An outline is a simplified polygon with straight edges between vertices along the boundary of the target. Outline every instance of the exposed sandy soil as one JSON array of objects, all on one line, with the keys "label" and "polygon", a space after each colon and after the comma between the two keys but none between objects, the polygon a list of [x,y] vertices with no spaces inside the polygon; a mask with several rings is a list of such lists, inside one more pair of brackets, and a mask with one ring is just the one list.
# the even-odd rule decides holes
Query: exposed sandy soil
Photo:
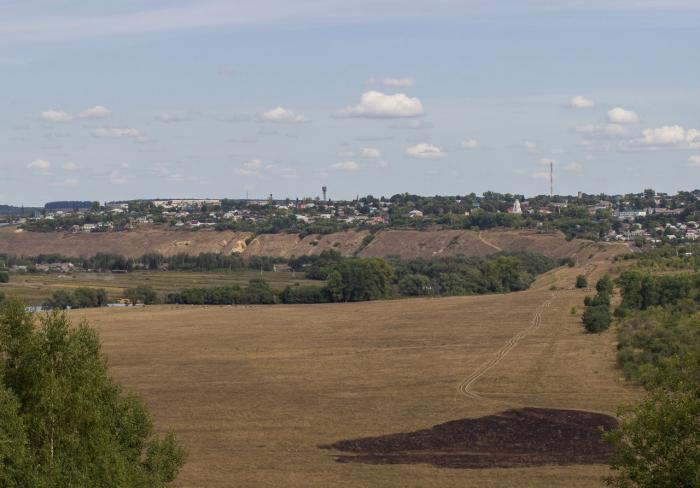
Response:
[{"label": "exposed sandy soil", "polygon": [[[174,429],[191,454],[176,484],[182,487],[374,487],[409,488],[519,487],[599,487],[608,468],[591,458],[553,460],[550,447],[563,440],[555,431],[561,427],[591,439],[589,430],[569,425],[561,415],[538,421],[529,416],[519,428],[533,427],[529,448],[510,452],[509,468],[443,469],[434,457],[407,464],[340,463],[335,460],[345,452],[318,448],[345,440],[418,432],[455,421],[462,427],[509,410],[534,407],[614,414],[620,404],[637,399],[639,392],[625,382],[615,364],[615,330],[596,335],[585,334],[579,320],[586,291],[569,289],[580,272],[590,271],[592,283],[610,266],[609,258],[623,249],[612,246],[589,261],[589,250],[580,255],[580,267],[559,269],[541,276],[530,290],[515,294],[321,305],[212,307],[163,306],[141,309],[110,309],[71,311],[74,319],[87,318],[100,332],[113,375],[127,387],[142,394],[160,430]],[[483,463],[499,467],[505,463],[484,460],[484,448],[495,445],[503,453],[508,433],[496,430],[503,441],[477,436]],[[465,392],[462,386],[476,371],[481,373]],[[527,457],[527,462],[515,463],[516,453]],[[537,448],[548,454],[533,460]],[[533,318],[540,313],[540,323],[533,328]]]},{"label": "exposed sandy soil", "polygon": [[540,234],[530,231],[506,230],[493,230],[480,232],[461,230],[431,231],[406,231],[390,230],[377,232],[370,244],[363,248],[363,240],[369,233],[365,231],[351,231],[327,235],[310,235],[301,239],[296,234],[269,234],[259,235],[246,244],[252,234],[227,231],[202,230],[196,231],[150,229],[142,228],[127,232],[86,234],[17,232],[14,228],[0,229],[0,253],[23,255],[54,253],[70,256],[91,256],[99,252],[109,252],[131,257],[137,257],[150,252],[172,255],[179,253],[197,254],[207,252],[230,254],[241,253],[245,256],[262,256],[285,257],[317,254],[328,249],[335,249],[347,256],[374,257],[397,256],[404,258],[465,255],[470,256],[486,256],[500,251],[525,251],[536,252],[555,258],[567,257],[590,243],[586,241],[566,241],[562,234]]}]

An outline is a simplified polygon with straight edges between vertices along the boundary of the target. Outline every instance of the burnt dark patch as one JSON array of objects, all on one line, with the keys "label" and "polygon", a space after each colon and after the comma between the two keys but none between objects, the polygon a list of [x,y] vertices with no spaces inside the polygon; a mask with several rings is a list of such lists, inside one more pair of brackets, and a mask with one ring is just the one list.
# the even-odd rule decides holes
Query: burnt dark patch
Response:
[{"label": "burnt dark patch", "polygon": [[479,418],[456,420],[418,431],[342,441],[320,447],[348,453],[336,456],[336,462],[347,463],[356,462],[370,464],[408,464],[425,463],[444,468],[473,468],[516,467],[550,465],[595,464],[606,463],[612,454],[612,447],[602,439],[601,430],[611,430],[617,427],[616,418],[603,414],[583,411],[536,408],[525,408],[511,410]]}]

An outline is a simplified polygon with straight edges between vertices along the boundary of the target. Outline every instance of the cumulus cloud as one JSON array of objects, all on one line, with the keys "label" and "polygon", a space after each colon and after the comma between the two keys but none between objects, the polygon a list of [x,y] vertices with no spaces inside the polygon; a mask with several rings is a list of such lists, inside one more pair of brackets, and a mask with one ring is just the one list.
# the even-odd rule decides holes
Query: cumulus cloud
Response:
[{"label": "cumulus cloud", "polygon": [[51,165],[50,161],[42,159],[35,159],[26,166],[29,168],[33,168],[42,170],[46,170],[50,168],[52,166]]},{"label": "cumulus cloud", "polygon": [[105,106],[96,105],[78,113],[77,115],[72,115],[64,111],[52,110],[43,111],[40,116],[42,120],[53,123],[71,122],[77,119],[96,119],[109,117],[112,113]]},{"label": "cumulus cloud", "polygon": [[608,121],[613,124],[634,124],[639,122],[639,118],[637,114],[633,111],[626,110],[620,107],[616,107],[608,111],[607,114]]},{"label": "cumulus cloud", "polygon": [[594,137],[611,138],[622,138],[629,135],[628,129],[622,125],[618,124],[611,124],[613,123],[601,125],[589,124],[581,125],[576,127],[576,132]]},{"label": "cumulus cloud", "polygon": [[259,176],[263,165],[262,161],[259,159],[252,159],[242,164],[244,165],[236,170],[236,174],[243,176],[250,176],[252,175]]},{"label": "cumulus cloud", "polygon": [[688,162],[689,166],[698,167],[700,167],[700,155],[692,155],[694,156],[690,156]]},{"label": "cumulus cloud", "polygon": [[358,105],[349,107],[335,113],[335,117],[358,117],[382,119],[399,118],[408,118],[423,115],[424,109],[420,100],[400,93],[389,95],[376,91],[370,91],[363,94]]},{"label": "cumulus cloud", "polygon": [[78,169],[78,165],[73,162],[67,162],[62,165],[62,168],[67,171],[74,171]]},{"label": "cumulus cloud", "polygon": [[428,143],[420,143],[410,147],[406,151],[407,155],[414,158],[425,159],[438,159],[446,157],[447,153],[439,147]]},{"label": "cumulus cloud", "polygon": [[535,151],[537,148],[537,144],[531,141],[524,141],[523,143],[523,147],[529,151]]},{"label": "cumulus cloud", "polygon": [[380,150],[376,148],[362,148],[360,151],[360,155],[362,158],[371,159],[376,159],[381,158],[382,154]]},{"label": "cumulus cloud", "polygon": [[115,184],[125,184],[128,180],[128,178],[119,171],[115,170],[110,173],[109,178],[110,182],[114,183]]},{"label": "cumulus cloud", "polygon": [[302,123],[309,122],[307,118],[301,115],[297,115],[292,111],[283,107],[279,106],[259,114],[258,119],[261,121],[273,123]]},{"label": "cumulus cloud", "polygon": [[167,123],[174,123],[183,122],[191,120],[191,116],[186,112],[174,111],[166,111],[168,112],[163,112],[159,114],[157,118],[160,122]]},{"label": "cumulus cloud", "polygon": [[92,131],[92,135],[97,138],[130,138],[135,140],[138,142],[145,142],[150,141],[136,129],[128,127],[101,127],[103,128],[98,128]]},{"label": "cumulus cloud", "polygon": [[475,139],[467,139],[463,141],[462,140],[461,147],[464,149],[474,149],[478,148],[479,144],[477,140]]},{"label": "cumulus cloud", "polygon": [[388,77],[382,78],[372,77],[368,79],[368,83],[374,85],[379,85],[390,88],[395,88],[412,87],[415,85],[415,81],[413,77],[408,77],[394,78]]},{"label": "cumulus cloud", "polygon": [[69,188],[73,188],[79,186],[79,179],[70,178],[69,179],[65,179],[60,181],[54,182],[51,183],[51,186]]},{"label": "cumulus cloud", "polygon": [[43,111],[40,116],[42,120],[49,122],[55,123],[68,122],[74,119],[70,114],[63,111],[51,110]]},{"label": "cumulus cloud", "polygon": [[96,119],[109,117],[111,115],[111,111],[105,107],[100,105],[96,105],[92,107],[82,111],[77,116],[82,119]]},{"label": "cumulus cloud", "polygon": [[330,165],[330,169],[337,171],[348,172],[356,172],[360,170],[360,165],[353,161],[344,161],[346,162],[341,162]]},{"label": "cumulus cloud", "polygon": [[630,142],[630,146],[634,147],[651,149],[674,148],[700,148],[700,131],[696,129],[686,129],[678,125],[666,126],[655,128],[644,129],[642,132],[642,137],[635,139]]},{"label": "cumulus cloud", "polygon": [[421,119],[406,119],[398,121],[390,126],[393,129],[407,129],[412,130],[427,129],[431,129],[435,127],[434,123]]},{"label": "cumulus cloud", "polygon": [[579,173],[583,170],[583,166],[578,162],[571,162],[563,167],[564,170],[570,172],[575,173]]},{"label": "cumulus cloud", "polygon": [[594,106],[594,102],[587,98],[579,95],[574,97],[570,101],[570,107],[577,109],[585,108],[589,108]]}]

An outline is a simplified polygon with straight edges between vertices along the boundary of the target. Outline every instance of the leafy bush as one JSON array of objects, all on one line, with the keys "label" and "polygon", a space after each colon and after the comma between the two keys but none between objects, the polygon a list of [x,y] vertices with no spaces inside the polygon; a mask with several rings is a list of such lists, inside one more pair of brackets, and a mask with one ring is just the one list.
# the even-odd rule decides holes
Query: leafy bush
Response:
[{"label": "leafy bush", "polygon": [[139,285],[133,288],[127,289],[124,293],[124,297],[128,299],[133,304],[141,303],[145,305],[149,305],[158,303],[158,295],[152,287],[145,285]]},{"label": "leafy bush", "polygon": [[296,285],[294,286],[287,286],[280,295],[280,300],[286,304],[302,304],[325,303],[331,301],[327,291],[324,287],[314,286],[304,286]]},{"label": "leafy bush", "polygon": [[250,304],[272,304],[276,302],[276,298],[274,292],[268,283],[262,279],[254,279],[249,281],[248,285],[245,289],[241,297],[241,303]]},{"label": "leafy bush", "polygon": [[578,275],[576,279],[575,287],[580,289],[589,287],[588,286],[588,281],[586,276],[584,275]]},{"label": "leafy bush", "polygon": [[8,283],[10,279],[10,277],[9,272],[5,271],[0,271],[0,283]]},{"label": "leafy bush", "polygon": [[583,325],[588,332],[594,333],[601,332],[608,329],[611,323],[612,319],[609,307],[602,305],[598,305],[596,306],[591,306],[587,307],[582,316]]}]

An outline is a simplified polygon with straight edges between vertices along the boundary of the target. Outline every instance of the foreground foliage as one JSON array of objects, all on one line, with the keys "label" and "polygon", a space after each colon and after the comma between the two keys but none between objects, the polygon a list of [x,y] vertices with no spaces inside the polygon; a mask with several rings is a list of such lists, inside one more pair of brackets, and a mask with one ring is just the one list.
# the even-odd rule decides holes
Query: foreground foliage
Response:
[{"label": "foreground foliage", "polygon": [[696,275],[654,276],[636,269],[624,273],[618,281],[623,299],[618,315],[623,317],[619,330],[618,361],[628,378],[639,381],[649,392],[640,405],[622,410],[619,429],[606,435],[617,449],[611,465],[614,474],[606,480],[608,485],[618,488],[688,488],[700,486],[700,302],[700,281]]},{"label": "foreground foliage", "polygon": [[184,460],[184,452],[172,434],[160,439],[155,437],[150,417],[139,399],[123,392],[122,388],[109,377],[97,334],[84,324],[74,328],[63,312],[54,312],[41,318],[37,324],[33,315],[25,312],[23,304],[12,300],[0,310],[0,485],[6,487],[166,487],[174,480]]}]

